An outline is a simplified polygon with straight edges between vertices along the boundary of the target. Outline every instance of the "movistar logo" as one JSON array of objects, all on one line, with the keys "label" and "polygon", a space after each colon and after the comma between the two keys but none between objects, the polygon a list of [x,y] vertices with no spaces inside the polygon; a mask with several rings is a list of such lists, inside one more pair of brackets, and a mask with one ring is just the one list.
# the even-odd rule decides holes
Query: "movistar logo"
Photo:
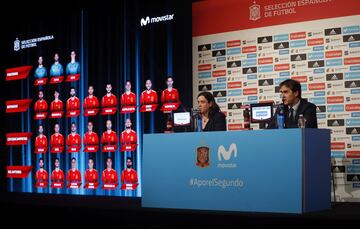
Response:
[{"label": "movistar logo", "polygon": [[141,26],[145,26],[151,23],[157,23],[165,21],[169,21],[174,19],[174,14],[170,14],[172,15],[166,15],[158,17],[151,17],[151,18],[148,16],[144,18],[141,18],[140,23]]},{"label": "movistar logo", "polygon": [[141,18],[140,24],[142,25],[140,26],[146,26],[149,22],[150,24],[150,17],[149,16],[147,17],[144,19],[145,18]]},{"label": "movistar logo", "polygon": [[237,156],[237,147],[235,143],[232,143],[230,146],[229,150],[227,151],[223,145],[219,146],[218,151],[218,160],[221,161],[222,159],[222,158],[227,161],[231,159],[232,154],[234,154],[235,159]]}]

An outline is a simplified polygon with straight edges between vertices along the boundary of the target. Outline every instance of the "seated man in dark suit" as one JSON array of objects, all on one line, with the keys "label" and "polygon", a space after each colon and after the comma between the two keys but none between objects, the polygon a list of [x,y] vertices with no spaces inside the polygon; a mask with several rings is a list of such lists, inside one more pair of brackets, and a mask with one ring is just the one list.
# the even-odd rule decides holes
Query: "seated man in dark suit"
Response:
[{"label": "seated man in dark suit", "polygon": [[[301,86],[299,82],[291,79],[288,79],[280,83],[280,92],[282,96],[283,104],[279,105],[284,107],[284,128],[298,128],[298,123],[299,115],[302,114],[305,119],[305,128],[318,128],[317,122],[316,109],[316,105],[307,101],[301,97]],[[275,113],[274,118],[269,124],[268,128],[275,128],[277,127],[276,123],[277,115],[279,112],[278,108]]]}]

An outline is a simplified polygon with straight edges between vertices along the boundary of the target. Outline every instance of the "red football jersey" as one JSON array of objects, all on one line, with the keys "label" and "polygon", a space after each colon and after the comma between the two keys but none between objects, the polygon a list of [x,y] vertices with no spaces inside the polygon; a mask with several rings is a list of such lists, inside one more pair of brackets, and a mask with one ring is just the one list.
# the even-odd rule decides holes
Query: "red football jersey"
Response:
[{"label": "red football jersey", "polygon": [[126,92],[122,94],[121,99],[121,105],[124,106],[136,106],[136,97],[135,93],[131,92],[128,95]]},{"label": "red football jersey", "polygon": [[107,145],[116,145],[118,141],[118,139],[117,135],[115,131],[111,131],[109,134],[108,131],[105,131],[102,135],[102,140],[101,138],[102,144]]},{"label": "red football jersey", "polygon": [[76,110],[80,110],[80,102],[79,98],[75,97],[73,98],[69,98],[67,101],[66,105],[66,109],[69,110],[73,111]]},{"label": "red football jersey", "polygon": [[111,94],[110,96],[107,95],[103,96],[102,101],[102,107],[116,107],[117,105],[117,99],[115,95]]},{"label": "red football jersey", "polygon": [[81,183],[81,175],[80,171],[76,169],[74,170],[70,169],[67,174],[67,178],[66,178],[68,182],[74,182]]},{"label": "red football jersey", "polygon": [[36,182],[47,182],[48,180],[48,174],[46,170],[44,169],[39,169],[38,171],[37,169],[36,176]]},{"label": "red football jersey", "polygon": [[120,139],[120,143],[123,144],[137,144],[137,136],[135,131],[134,130],[130,130],[128,133],[127,130],[124,130],[121,134]]},{"label": "red football jersey", "polygon": [[98,173],[96,169],[91,169],[93,170],[87,169],[85,173],[85,179],[86,183],[92,182],[94,183],[98,182]]},{"label": "red football jersey", "polygon": [[138,182],[138,178],[136,170],[135,170],[131,168],[132,169],[124,169],[121,174],[121,182],[124,183],[129,184],[133,184]]},{"label": "red football jersey", "polygon": [[44,135],[40,136],[40,135],[36,137],[35,142],[35,148],[41,148],[39,147],[47,148],[48,146],[47,137]]},{"label": "red football jersey", "polygon": [[41,100],[37,100],[35,103],[34,107],[34,111],[37,113],[47,112],[48,108],[48,106],[47,102],[43,99]]},{"label": "red football jersey", "polygon": [[80,147],[81,143],[81,138],[79,134],[74,134],[74,135],[70,133],[67,137],[66,142],[66,143],[68,147]]},{"label": "red football jersey", "polygon": [[54,182],[64,182],[64,174],[62,170],[60,168],[57,172],[56,169],[54,169],[51,174],[51,181]]},{"label": "red football jersey", "polygon": [[56,135],[55,132],[51,137],[50,142],[51,146],[55,147],[59,147],[64,146],[64,139],[63,135],[59,133],[59,134]]},{"label": "red football jersey", "polygon": [[157,91],[152,90],[148,91],[149,90],[144,90],[141,94],[140,99],[140,103],[141,105],[156,104],[158,103],[158,96],[156,92]]},{"label": "red football jersey", "polygon": [[61,100],[55,101],[56,100],[52,101],[50,108],[51,111],[63,111],[63,102]]},{"label": "red football jersey", "polygon": [[178,89],[172,88],[172,90],[170,91],[167,89],[166,89],[163,91],[162,92],[161,99],[162,103],[174,103],[179,102],[179,94],[177,90]]},{"label": "red football jersey", "polygon": [[98,135],[94,132],[87,132],[86,134],[85,132],[84,139],[84,145],[97,145],[99,144],[99,140]]},{"label": "red football jersey", "polygon": [[112,170],[105,169],[102,173],[102,181],[105,183],[111,183],[113,184],[118,183],[118,175],[116,171],[117,170],[111,169]]},{"label": "red football jersey", "polygon": [[99,102],[96,96],[91,96],[93,97],[87,96],[84,101],[84,105],[83,103],[84,109],[95,109],[99,107]]}]

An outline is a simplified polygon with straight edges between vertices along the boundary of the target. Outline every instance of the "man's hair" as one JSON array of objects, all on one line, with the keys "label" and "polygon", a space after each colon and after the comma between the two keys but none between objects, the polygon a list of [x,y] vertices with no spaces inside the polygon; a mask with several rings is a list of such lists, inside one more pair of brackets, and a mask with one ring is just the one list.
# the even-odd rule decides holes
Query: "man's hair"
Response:
[{"label": "man's hair", "polygon": [[76,161],[76,159],[77,158],[73,157],[72,156],[71,161],[74,160]]},{"label": "man's hair", "polygon": [[40,90],[39,88],[38,93],[42,92],[43,93],[45,92],[41,89]]},{"label": "man's hair", "polygon": [[110,159],[112,162],[112,158],[111,157],[107,157],[106,161]]},{"label": "man's hair", "polygon": [[45,161],[44,160],[41,156],[39,159],[39,163],[41,161]]},{"label": "man's hair", "polygon": [[70,87],[70,90],[74,89],[75,91],[75,87]]},{"label": "man's hair", "polygon": [[54,161],[58,160],[59,162],[59,157],[56,157]]},{"label": "man's hair", "polygon": [[132,158],[131,157],[127,157],[126,161],[127,160],[130,160],[132,163]]},{"label": "man's hair", "polygon": [[280,83],[279,87],[285,86],[289,88],[293,92],[298,92],[298,98],[302,99],[301,98],[301,84],[297,81],[292,79],[288,79]]},{"label": "man's hair", "polygon": [[74,122],[72,122],[71,125],[75,124],[76,126],[76,123]]}]

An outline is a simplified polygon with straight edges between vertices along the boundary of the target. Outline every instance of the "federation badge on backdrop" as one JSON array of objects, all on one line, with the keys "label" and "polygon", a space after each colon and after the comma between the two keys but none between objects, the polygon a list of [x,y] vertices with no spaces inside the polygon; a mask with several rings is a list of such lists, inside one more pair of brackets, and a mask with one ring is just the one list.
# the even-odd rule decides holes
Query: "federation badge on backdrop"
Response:
[{"label": "federation badge on backdrop", "polygon": [[196,166],[201,167],[199,168],[204,168],[209,166],[210,164],[210,148],[207,146],[200,146],[196,148]]}]

